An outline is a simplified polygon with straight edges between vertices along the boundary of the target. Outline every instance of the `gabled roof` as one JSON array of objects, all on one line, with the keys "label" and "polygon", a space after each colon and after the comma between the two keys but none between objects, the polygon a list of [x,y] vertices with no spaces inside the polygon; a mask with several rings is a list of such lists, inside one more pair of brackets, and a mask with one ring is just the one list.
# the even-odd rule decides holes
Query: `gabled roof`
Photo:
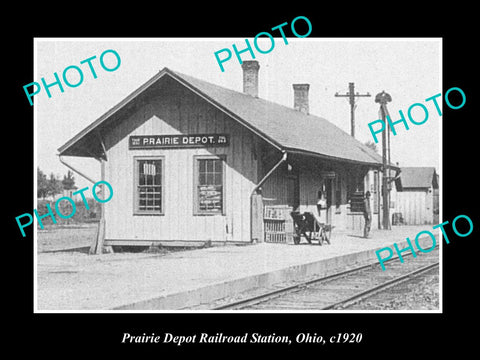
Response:
[{"label": "gabled roof", "polygon": [[402,167],[400,175],[403,188],[429,188],[431,185],[434,188],[438,188],[438,178],[434,167]]},{"label": "gabled roof", "polygon": [[339,128],[323,118],[312,115],[308,115],[301,112],[276,103],[235,91],[165,68],[147,82],[58,149],[59,155],[82,156],[90,156],[101,147],[92,147],[92,143],[99,142],[95,130],[103,124],[111,120],[112,116],[125,107],[143,92],[156,83],[167,77],[173,78],[272,144],[282,150],[293,151],[333,159],[380,166],[383,159],[375,152]]}]

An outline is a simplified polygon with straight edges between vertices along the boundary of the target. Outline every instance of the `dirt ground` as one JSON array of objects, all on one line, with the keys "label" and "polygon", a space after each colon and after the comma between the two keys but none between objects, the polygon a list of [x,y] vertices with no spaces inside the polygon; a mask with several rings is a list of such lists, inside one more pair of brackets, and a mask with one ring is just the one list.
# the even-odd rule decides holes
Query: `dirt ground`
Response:
[{"label": "dirt ground", "polygon": [[404,284],[396,286],[386,291],[353,305],[347,308],[350,310],[438,310],[440,301],[439,284],[439,277],[438,270],[435,272],[417,278]]},{"label": "dirt ground", "polygon": [[37,228],[37,253],[43,252],[64,250],[73,249],[82,249],[83,250],[90,247],[95,236],[98,225],[97,223],[85,223],[87,224],[64,225],[53,225],[47,226],[42,230]]},{"label": "dirt ground", "polygon": [[[278,276],[290,276],[293,270],[306,268],[313,264],[329,261],[332,266],[341,266],[346,261],[353,266],[354,262],[363,261],[371,249],[388,246],[394,241],[403,241],[407,235],[413,236],[426,227],[410,227],[394,228],[392,232],[372,231],[372,238],[366,239],[347,234],[336,234],[330,246],[307,245],[285,245],[262,243],[250,246],[231,246],[175,251],[168,249],[153,253],[137,252],[116,252],[92,256],[87,253],[96,232],[96,225],[83,226],[53,227],[38,232],[37,281],[36,291],[37,309],[42,310],[88,310],[113,309],[117,307],[170,297],[181,296],[181,302],[189,302],[198,292],[198,297],[210,295],[213,289],[220,292],[228,290],[231,285],[237,282],[244,286],[243,279],[258,281],[260,275],[267,273],[278,274],[270,278],[279,282]],[[87,251],[58,251],[62,248],[78,248],[83,246]],[[155,305],[152,309],[179,308],[161,304],[162,308]],[[210,289],[205,293],[199,289]]]}]

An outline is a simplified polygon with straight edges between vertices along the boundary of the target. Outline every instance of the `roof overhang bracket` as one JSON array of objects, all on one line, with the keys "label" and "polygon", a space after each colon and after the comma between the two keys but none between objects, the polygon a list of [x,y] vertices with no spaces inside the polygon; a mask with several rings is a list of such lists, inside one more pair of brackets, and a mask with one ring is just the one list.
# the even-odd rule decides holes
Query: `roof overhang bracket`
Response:
[{"label": "roof overhang bracket", "polygon": [[100,143],[102,149],[102,153],[99,158],[104,160],[107,161],[108,161],[107,157],[107,153],[105,145],[103,139],[99,130],[96,130],[95,133]]}]

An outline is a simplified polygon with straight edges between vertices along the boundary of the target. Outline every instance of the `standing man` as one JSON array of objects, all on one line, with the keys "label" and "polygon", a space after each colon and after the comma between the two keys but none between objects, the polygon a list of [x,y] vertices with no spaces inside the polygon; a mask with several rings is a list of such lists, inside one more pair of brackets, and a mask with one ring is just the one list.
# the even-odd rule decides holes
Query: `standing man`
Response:
[{"label": "standing man", "polygon": [[324,191],[323,193],[321,189],[317,191],[317,210],[319,218],[321,217],[321,211],[322,209],[326,209],[326,200],[324,196]]},{"label": "standing man", "polygon": [[364,204],[364,216],[365,220],[364,235],[365,238],[368,238],[371,226],[372,216],[370,204],[370,193],[368,190],[365,195]]}]

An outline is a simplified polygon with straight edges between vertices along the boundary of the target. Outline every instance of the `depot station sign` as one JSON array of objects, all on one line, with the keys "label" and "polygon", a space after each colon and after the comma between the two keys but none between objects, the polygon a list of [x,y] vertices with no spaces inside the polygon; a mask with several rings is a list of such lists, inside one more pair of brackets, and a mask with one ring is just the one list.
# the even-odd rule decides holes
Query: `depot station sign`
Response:
[{"label": "depot station sign", "polygon": [[129,149],[149,149],[172,148],[182,148],[222,146],[229,146],[229,134],[194,134],[192,135],[151,135],[129,136]]}]

